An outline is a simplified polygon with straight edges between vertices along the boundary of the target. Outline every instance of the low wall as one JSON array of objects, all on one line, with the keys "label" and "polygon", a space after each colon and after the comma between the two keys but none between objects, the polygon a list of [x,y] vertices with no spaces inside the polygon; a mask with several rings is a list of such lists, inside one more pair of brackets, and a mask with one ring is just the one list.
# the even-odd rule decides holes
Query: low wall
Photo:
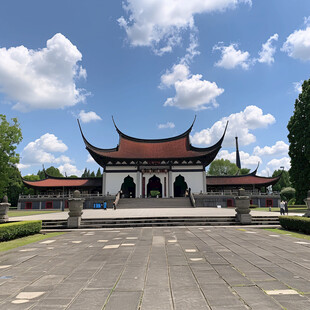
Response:
[{"label": "low wall", "polygon": [[[22,210],[26,209],[39,210],[60,210],[68,208],[68,197],[43,197],[37,196],[39,197],[30,197],[26,198],[24,197],[19,199],[18,205],[17,209]],[[83,209],[94,209],[94,204],[103,204],[106,200],[108,208],[113,208],[113,201],[115,200],[115,196],[93,196],[91,197],[84,197],[85,200],[83,204]]]},{"label": "low wall", "polygon": [[[235,207],[235,196],[229,195],[225,195],[195,194],[194,196],[196,203],[196,207],[215,207],[219,206],[224,207]],[[280,195],[250,195],[251,204],[253,205],[257,205],[259,207],[269,207],[268,202],[270,203],[272,207],[278,207],[279,205],[280,199]]]}]

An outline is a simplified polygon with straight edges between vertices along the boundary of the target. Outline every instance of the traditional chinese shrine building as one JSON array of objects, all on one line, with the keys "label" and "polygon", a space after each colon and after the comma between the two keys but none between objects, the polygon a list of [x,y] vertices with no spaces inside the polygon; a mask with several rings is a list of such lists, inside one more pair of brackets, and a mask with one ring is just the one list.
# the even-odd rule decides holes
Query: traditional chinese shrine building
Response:
[{"label": "traditional chinese shrine building", "polygon": [[[260,194],[261,188],[275,184],[280,178],[267,178],[255,176],[257,169],[250,174],[241,176],[206,176],[206,168],[214,159],[221,148],[226,132],[227,124],[222,136],[214,145],[204,148],[195,147],[191,145],[189,136],[194,124],[195,120],[187,131],[177,136],[163,139],[141,139],[129,136],[120,131],[113,120],[114,125],[119,137],[119,143],[115,148],[109,149],[98,148],[90,143],[86,138],[79,123],[80,131],[86,148],[95,161],[103,168],[102,178],[57,178],[46,175],[46,179],[38,181],[23,181],[25,185],[36,190],[37,197],[20,196],[19,208],[52,208],[63,209],[67,204],[67,199],[77,188],[85,198],[84,208],[95,208],[106,199],[110,205],[119,191],[122,198],[144,198],[155,197],[165,198],[184,197],[189,190],[194,194],[198,206],[215,206],[219,203],[223,206],[233,206],[233,200],[238,188],[243,187],[255,194]],[[264,201],[256,204],[260,205],[276,205],[277,201],[267,202],[264,196]]]}]

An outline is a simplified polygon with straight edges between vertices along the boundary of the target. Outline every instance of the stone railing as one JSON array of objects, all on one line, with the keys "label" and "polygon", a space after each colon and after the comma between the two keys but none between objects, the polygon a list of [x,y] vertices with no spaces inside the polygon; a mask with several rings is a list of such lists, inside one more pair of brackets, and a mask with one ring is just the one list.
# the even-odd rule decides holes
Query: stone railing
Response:
[{"label": "stone railing", "polygon": [[[225,191],[216,191],[218,192],[213,191],[204,193],[194,193],[195,196],[200,196],[198,195],[205,196],[203,195],[212,196],[237,196],[238,194],[238,190],[234,191],[231,191],[227,190]],[[254,196],[267,196],[280,195],[280,193],[279,192],[265,193],[254,191],[245,191],[246,196],[247,195]]]},{"label": "stone railing", "polygon": [[[57,198],[61,199],[66,198],[73,198],[73,193],[71,194],[50,194],[32,195],[19,195],[19,199],[32,199],[49,198]],[[85,198],[90,198],[103,197],[107,197],[112,196],[114,195],[91,194],[80,194],[80,197]]]},{"label": "stone railing", "polygon": [[190,190],[189,195],[189,197],[192,207],[196,207],[196,204],[194,196],[192,192]]}]

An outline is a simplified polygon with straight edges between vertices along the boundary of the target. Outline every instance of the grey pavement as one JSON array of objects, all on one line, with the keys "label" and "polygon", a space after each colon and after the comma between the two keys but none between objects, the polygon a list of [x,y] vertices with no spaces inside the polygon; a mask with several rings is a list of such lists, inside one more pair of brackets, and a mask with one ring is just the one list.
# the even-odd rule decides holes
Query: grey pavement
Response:
[{"label": "grey pavement", "polygon": [[[146,208],[137,208],[135,209],[120,209],[114,210],[110,209],[106,210],[100,210],[84,209],[83,212],[82,218],[86,219],[89,218],[119,218],[142,217],[154,217],[177,216],[185,216],[183,217],[192,216],[236,216],[235,208]],[[63,212],[59,212],[47,214],[31,215],[33,216],[14,217],[10,218],[10,221],[27,220],[63,220],[68,218],[68,210]],[[253,216],[273,216],[280,215],[280,213],[276,212],[252,211],[251,214]],[[290,213],[290,215],[302,215],[300,214],[294,214]]]},{"label": "grey pavement", "polygon": [[310,309],[310,241],[294,238],[288,235],[279,235],[258,228],[224,227],[165,227],[163,228],[130,228],[122,229],[78,230],[8,251],[0,254],[0,309],[70,309],[84,309],[95,310],[99,309],[126,310],[137,309],[144,310],[201,309],[226,310],[256,309],[260,310],[291,309],[295,310]]}]

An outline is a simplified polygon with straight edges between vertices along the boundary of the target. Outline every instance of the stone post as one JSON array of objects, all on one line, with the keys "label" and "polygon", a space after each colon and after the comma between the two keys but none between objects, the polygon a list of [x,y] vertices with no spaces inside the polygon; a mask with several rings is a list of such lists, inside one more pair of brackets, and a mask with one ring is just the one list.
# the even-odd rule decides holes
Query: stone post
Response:
[{"label": "stone post", "polygon": [[83,213],[83,211],[82,213],[84,199],[80,197],[82,196],[78,190],[75,190],[73,194],[73,198],[69,198],[68,200],[69,208],[69,216],[67,222],[67,227],[70,228],[79,228],[81,223],[81,217]]},{"label": "stone post", "polygon": [[9,203],[8,202],[8,197],[6,196],[4,196],[3,201],[4,202],[0,203],[0,223],[3,223],[8,222],[8,218],[9,219],[7,214],[10,206],[12,205]]},{"label": "stone post", "polygon": [[306,217],[310,217],[310,189],[307,194],[307,198],[304,200],[306,204],[308,209],[307,209],[306,213],[302,216]]},{"label": "stone post", "polygon": [[238,195],[239,196],[235,197],[235,201],[236,209],[235,207],[236,213],[236,221],[241,223],[242,224],[250,224],[252,220],[252,218],[250,214],[250,200],[249,196],[245,196],[245,190],[243,189],[239,189],[238,191]]}]

